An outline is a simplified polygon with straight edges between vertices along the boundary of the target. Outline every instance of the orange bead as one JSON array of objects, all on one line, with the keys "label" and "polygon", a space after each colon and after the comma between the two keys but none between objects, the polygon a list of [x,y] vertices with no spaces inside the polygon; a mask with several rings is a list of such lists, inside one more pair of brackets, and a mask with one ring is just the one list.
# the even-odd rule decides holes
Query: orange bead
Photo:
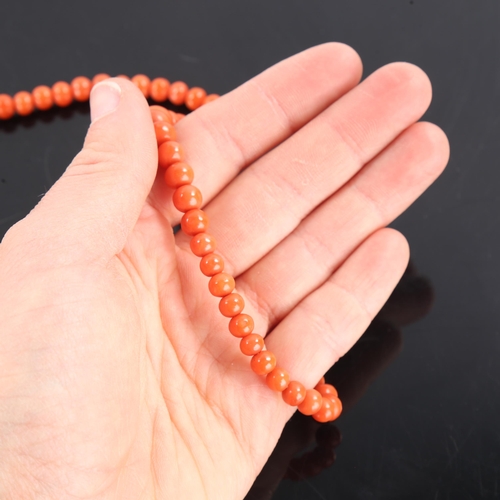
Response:
[{"label": "orange bead", "polygon": [[168,80],[164,78],[159,77],[152,80],[150,86],[150,95],[153,100],[157,102],[162,102],[167,100],[169,94],[170,84]]},{"label": "orange bead", "polygon": [[223,271],[224,267],[224,262],[221,256],[215,253],[211,253],[206,255],[201,259],[200,264],[200,268],[202,273],[206,276],[212,276]]},{"label": "orange bead", "polygon": [[158,149],[158,162],[160,167],[166,168],[175,163],[184,161],[185,156],[184,151],[181,145],[174,141],[168,141],[161,144]]},{"label": "orange bead", "polygon": [[232,293],[220,299],[219,305],[219,309],[222,315],[226,317],[233,317],[239,314],[243,311],[245,303],[241,295],[236,293]]},{"label": "orange bead", "polygon": [[334,411],[333,412],[334,404],[328,397],[323,397],[321,407],[317,412],[312,415],[315,420],[322,423],[328,422],[333,419]]},{"label": "orange bead", "polygon": [[181,81],[176,81],[171,84],[169,94],[169,100],[175,105],[180,105],[184,104],[185,100],[188,90],[187,84]]},{"label": "orange bead", "polygon": [[338,397],[338,395],[337,391],[334,386],[333,386],[329,384],[318,384],[315,388],[322,396],[329,397]]},{"label": "orange bead", "polygon": [[89,78],[83,76],[79,76],[74,78],[71,83],[71,87],[74,99],[77,101],[82,102],[89,100],[90,93],[92,86],[92,84]]},{"label": "orange bead", "polygon": [[53,100],[53,96],[50,87],[43,85],[34,88],[32,92],[33,99],[35,107],[40,110],[44,111],[50,109],[53,105],[54,101]]},{"label": "orange bead", "polygon": [[335,420],[341,415],[343,407],[340,399],[336,397],[329,397],[330,400],[332,404],[331,409],[332,413],[331,417],[329,421],[333,421]]},{"label": "orange bead", "polygon": [[219,98],[220,96],[217,94],[210,94],[205,97],[203,104],[206,104],[215,100]]},{"label": "orange bead", "polygon": [[254,321],[252,317],[246,314],[238,314],[231,319],[229,323],[229,330],[232,335],[236,337],[241,338],[253,332],[254,326]]},{"label": "orange bead", "polygon": [[326,384],[325,383],[325,377],[323,376],[316,385]]},{"label": "orange bead", "polygon": [[230,275],[226,273],[218,273],[211,278],[209,282],[209,290],[211,294],[217,297],[223,297],[229,294],[234,290],[235,286],[235,282],[234,278]]},{"label": "orange bead", "polygon": [[256,374],[261,375],[266,375],[272,371],[276,366],[276,356],[270,351],[266,350],[258,353],[253,356],[250,363],[252,369]]},{"label": "orange bead", "polygon": [[323,397],[317,390],[313,389],[308,389],[305,396],[304,400],[298,405],[298,409],[302,414],[307,415],[312,415],[320,410],[322,406],[322,401]]},{"label": "orange bead", "polygon": [[252,356],[262,351],[264,347],[264,340],[261,335],[255,334],[249,334],[241,339],[240,344],[240,349],[243,354],[248,356]]},{"label": "orange bead", "polygon": [[176,131],[173,125],[165,121],[156,121],[154,124],[154,128],[158,146],[165,142],[170,141],[175,141],[176,137]]},{"label": "orange bead", "polygon": [[300,382],[294,381],[290,381],[286,389],[282,393],[283,400],[288,404],[292,406],[296,406],[300,404],[305,398],[306,394],[306,390],[304,386]]},{"label": "orange bead", "polygon": [[187,212],[193,209],[200,208],[202,204],[202,197],[201,193],[197,187],[190,185],[184,185],[179,187],[174,191],[173,198],[173,203],[177,210],[181,212]]},{"label": "orange bead", "polygon": [[216,242],[214,237],[206,233],[199,233],[192,238],[190,242],[190,247],[193,253],[197,256],[201,257],[210,253],[214,251],[216,246]]},{"label": "orange bead", "polygon": [[97,74],[93,77],[91,83],[93,88],[96,84],[109,78],[110,78],[110,75],[103,73],[99,73],[101,74]]},{"label": "orange bead", "polygon": [[0,94],[0,120],[7,120],[13,117],[15,113],[15,106],[14,101],[10,95],[4,94]]},{"label": "orange bead", "polygon": [[169,111],[171,118],[173,124],[175,125],[179,120],[179,119],[176,112],[169,110]]},{"label": "orange bead", "polygon": [[[181,220],[181,228],[184,233],[190,236],[193,236],[199,233],[208,231],[209,219],[205,212],[199,209],[194,209],[190,210],[184,214]],[[167,172],[176,165],[180,164],[175,164],[165,171]]]},{"label": "orange bead", "polygon": [[162,121],[172,124],[173,124],[173,120],[170,111],[163,107],[158,105],[152,105],[151,107],[150,105],[150,110],[153,122]]},{"label": "orange bead", "polygon": [[287,387],[289,383],[289,374],[284,370],[278,367],[277,367],[269,373],[266,377],[266,383],[269,388],[276,391],[284,391]]},{"label": "orange bead", "polygon": [[34,111],[34,104],[32,94],[26,91],[20,91],[15,94],[13,98],[15,107],[17,113],[22,116],[26,116],[30,114]]},{"label": "orange bead", "polygon": [[182,113],[175,113],[176,117],[176,123],[183,119],[186,115]]},{"label": "orange bead", "polygon": [[54,102],[57,106],[62,107],[66,107],[70,105],[73,101],[73,95],[71,87],[68,83],[63,81],[60,81],[55,83],[52,87],[52,91]]},{"label": "orange bead", "polygon": [[172,188],[176,188],[184,185],[189,184],[193,181],[194,177],[194,173],[190,165],[183,162],[178,162],[171,165],[166,169],[164,178],[167,185]]},{"label": "orange bead", "polygon": [[194,110],[202,106],[207,95],[206,91],[199,87],[194,87],[189,89],[186,95],[185,100],[185,104],[188,109]]},{"label": "orange bead", "polygon": [[139,74],[132,77],[131,80],[141,91],[143,93],[144,97],[148,98],[150,93],[151,80],[147,76],[142,74]]}]

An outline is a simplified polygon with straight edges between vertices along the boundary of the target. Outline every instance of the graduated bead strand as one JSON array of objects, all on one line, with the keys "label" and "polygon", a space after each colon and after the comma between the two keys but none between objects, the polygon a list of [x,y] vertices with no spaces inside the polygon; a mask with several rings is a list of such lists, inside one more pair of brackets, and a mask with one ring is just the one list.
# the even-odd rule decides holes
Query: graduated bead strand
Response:
[{"label": "graduated bead strand", "polygon": [[[243,297],[235,292],[235,279],[224,271],[224,262],[222,257],[216,253],[216,242],[214,237],[208,233],[209,220],[202,208],[202,195],[199,189],[193,185],[194,175],[192,167],[186,163],[184,150],[178,142],[175,124],[186,115],[153,104],[150,108],[158,147],[158,166],[164,170],[164,182],[169,187],[175,189],[172,199],[174,206],[182,213],[181,230],[191,238],[190,247],[193,253],[200,258],[200,271],[209,278],[208,287],[210,293],[219,299],[219,309],[222,315],[229,318],[229,332],[235,337],[240,339],[240,349],[243,355],[249,356],[251,369],[257,374],[265,377],[265,382],[270,389],[280,392],[285,403],[297,407],[300,412],[322,423],[334,420],[341,414],[342,406],[336,390],[322,378],[314,389],[307,389],[298,381],[290,380],[289,373],[278,365],[275,354],[266,349],[263,336],[253,332],[254,324],[252,317],[243,312],[245,305]],[[43,85],[37,87],[31,92],[21,91],[12,96],[0,93],[0,120],[7,120],[16,115],[27,116],[37,110],[44,111],[56,106],[67,107],[74,101],[83,102],[88,100],[93,86],[111,76],[102,72],[92,79],[82,76],[76,77],[70,82],[59,81],[50,87]],[[157,102],[169,101],[176,106],[184,105],[191,111],[218,98],[217,94],[207,95],[206,91],[200,87],[189,88],[186,83],[179,81],[171,83],[161,76],[152,80],[145,75],[139,74],[132,77],[131,81],[138,87],[145,97]],[[117,75],[127,79],[126,75]]]}]

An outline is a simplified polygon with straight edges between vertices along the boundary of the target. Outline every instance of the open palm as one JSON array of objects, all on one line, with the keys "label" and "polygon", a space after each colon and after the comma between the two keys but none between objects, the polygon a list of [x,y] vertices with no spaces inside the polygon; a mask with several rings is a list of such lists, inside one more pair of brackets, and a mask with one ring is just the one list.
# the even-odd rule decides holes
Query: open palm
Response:
[{"label": "open palm", "polygon": [[[36,208],[8,232],[0,246],[0,311],[3,323],[0,338],[0,498],[242,499],[265,462],[293,411],[249,369],[249,358],[240,353],[237,339],[231,336],[199,268],[199,259],[190,254],[188,237],[171,229],[181,219],[171,203],[172,192],[156,172],[156,144],[146,101],[132,83],[117,79],[123,93],[117,110],[92,123],[83,150]],[[227,271],[236,277],[236,285],[268,346],[292,378],[312,387],[327,369],[354,344],[386,300],[407,266],[408,244],[398,232],[385,228],[438,176],[448,160],[448,145],[442,130],[429,123],[417,123],[432,98],[429,81],[421,70],[405,62],[385,66],[360,83],[361,63],[355,52],[343,44],[324,44],[283,61],[232,92],[194,112],[177,124],[178,137],[195,172],[195,183],[204,195],[204,206]]]}]

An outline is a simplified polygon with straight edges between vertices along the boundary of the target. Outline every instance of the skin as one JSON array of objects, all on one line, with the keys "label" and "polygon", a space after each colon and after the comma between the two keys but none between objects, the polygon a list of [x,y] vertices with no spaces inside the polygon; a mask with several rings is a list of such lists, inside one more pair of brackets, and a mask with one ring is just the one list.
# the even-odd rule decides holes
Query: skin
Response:
[{"label": "skin", "polygon": [[[117,110],[93,121],[81,152],[31,213],[7,232],[0,246],[0,499],[242,499],[273,449],[287,420],[294,412],[249,367],[207,287],[207,279],[198,270],[199,259],[190,254],[188,238],[171,230],[181,219],[171,203],[172,192],[157,173],[156,145],[147,103],[131,82],[114,78],[122,90]],[[310,387],[357,341],[395,287],[407,264],[409,251],[403,235],[384,227],[408,207],[444,169],[449,155],[447,139],[438,126],[418,121],[432,100],[429,80],[419,68],[405,62],[386,65],[360,83],[362,68],[358,54],[344,44],[332,43],[315,47],[282,62],[179,122],[178,137],[195,172],[219,251],[247,304],[245,311],[255,317],[256,331],[266,335],[266,345],[295,379]]]}]

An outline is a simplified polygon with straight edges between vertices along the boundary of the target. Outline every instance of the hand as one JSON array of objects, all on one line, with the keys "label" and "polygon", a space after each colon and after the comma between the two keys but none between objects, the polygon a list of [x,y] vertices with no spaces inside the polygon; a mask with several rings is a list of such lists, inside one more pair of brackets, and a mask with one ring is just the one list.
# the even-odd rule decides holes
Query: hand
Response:
[{"label": "hand", "polygon": [[[0,436],[0,499],[40,499],[231,499],[243,497],[265,462],[293,411],[253,373],[221,315],[184,235],[171,232],[180,219],[157,167],[156,144],[147,103],[132,83],[117,78],[122,97],[116,110],[100,117],[104,85],[91,96],[92,122],[82,151],[32,212],[8,231],[0,247]],[[430,123],[417,123],[432,99],[429,80],[421,70],[405,62],[385,66],[360,83],[361,63],[354,50],[336,42],[316,47],[282,62],[224,96],[189,115],[178,124],[178,137],[196,174],[195,184],[201,189],[219,251],[256,321],[255,332],[267,333],[266,344],[293,378],[311,387],[361,336],[404,272],[408,258],[408,244],[398,232],[384,228],[420,195],[444,168],[449,154],[444,132]]]}]

